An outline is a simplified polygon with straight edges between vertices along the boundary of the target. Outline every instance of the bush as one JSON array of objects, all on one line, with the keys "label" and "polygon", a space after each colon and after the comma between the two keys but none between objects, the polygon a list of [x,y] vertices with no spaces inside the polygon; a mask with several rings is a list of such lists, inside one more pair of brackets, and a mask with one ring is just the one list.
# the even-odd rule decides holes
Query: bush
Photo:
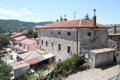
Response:
[{"label": "bush", "polygon": [[85,63],[85,59],[83,55],[79,54],[75,54],[73,55],[68,59],[61,62],[58,62],[55,67],[55,72],[63,76],[66,76],[73,71],[76,71],[76,69],[83,65]]},{"label": "bush", "polygon": [[90,69],[90,67],[91,67],[89,63],[85,63],[82,65],[83,69]]}]

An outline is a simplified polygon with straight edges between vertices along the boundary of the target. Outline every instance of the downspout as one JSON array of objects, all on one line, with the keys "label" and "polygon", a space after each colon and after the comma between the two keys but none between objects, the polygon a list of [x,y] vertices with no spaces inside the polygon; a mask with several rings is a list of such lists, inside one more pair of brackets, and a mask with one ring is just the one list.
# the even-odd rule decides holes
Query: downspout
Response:
[{"label": "downspout", "polygon": [[76,28],[76,42],[77,54],[78,52],[78,28]]}]

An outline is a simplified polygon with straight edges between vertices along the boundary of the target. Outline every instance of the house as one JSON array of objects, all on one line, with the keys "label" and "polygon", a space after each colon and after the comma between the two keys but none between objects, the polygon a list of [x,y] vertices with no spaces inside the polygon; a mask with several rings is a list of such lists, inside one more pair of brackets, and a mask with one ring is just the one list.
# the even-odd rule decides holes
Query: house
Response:
[{"label": "house", "polygon": [[33,68],[33,66],[38,64],[39,63],[44,62],[42,61],[47,61],[49,63],[54,61],[54,56],[55,58],[54,54],[46,52],[42,50],[38,49],[35,49],[37,50],[27,52],[20,54],[18,54],[17,61],[18,62],[14,62],[10,63],[11,68],[12,66],[12,71],[14,78],[14,79],[19,78],[23,76],[28,73],[31,68],[31,65]]},{"label": "house", "polygon": [[[38,29],[39,44],[39,48],[40,48],[49,52],[54,53],[56,57],[56,61],[59,61],[67,59],[70,55],[77,53],[84,53],[84,55],[86,55],[85,53],[87,52],[92,53],[89,51],[96,49],[98,49],[107,48],[108,34],[108,28],[110,28],[103,25],[96,23],[96,19],[95,10],[94,13],[93,20],[91,21],[86,20],[82,19],[78,20],[74,20],[66,21],[67,20],[56,22],[42,26],[36,26],[37,31]],[[91,59],[90,57],[89,59]],[[109,54],[108,55],[109,57]]]},{"label": "house", "polygon": [[35,40],[29,39],[25,39],[21,41],[20,42],[19,48],[24,51],[32,51],[36,49],[37,47],[37,42]]},{"label": "house", "polygon": [[120,33],[117,33],[117,26],[115,24],[112,28],[112,33],[111,33],[108,35],[109,39],[108,43],[109,47],[114,48],[116,51],[115,58],[116,56],[116,62],[119,63],[120,61]]},{"label": "house", "polygon": [[11,36],[11,42],[13,45],[15,51],[19,53],[27,51],[32,51],[36,49],[37,47],[37,41],[33,39],[29,38],[28,38],[22,33],[17,33]]},{"label": "house", "polygon": [[96,67],[110,65],[114,63],[114,61],[115,49],[109,48],[103,48],[101,49],[96,49],[89,51],[87,58],[90,63],[91,63],[91,67]]},{"label": "house", "polygon": [[20,62],[14,62],[9,65],[12,67],[12,71],[14,79],[19,78],[23,76],[28,73],[28,72],[30,68],[30,66],[27,62],[23,61],[18,61]]}]

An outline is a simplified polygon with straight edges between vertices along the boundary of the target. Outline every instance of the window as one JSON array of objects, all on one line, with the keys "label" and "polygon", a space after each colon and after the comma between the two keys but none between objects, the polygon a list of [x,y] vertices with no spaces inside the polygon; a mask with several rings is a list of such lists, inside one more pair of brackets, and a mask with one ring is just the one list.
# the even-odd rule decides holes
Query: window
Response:
[{"label": "window", "polygon": [[46,40],[46,46],[48,46],[48,42]]},{"label": "window", "polygon": [[88,32],[87,35],[90,36],[91,36],[91,32]]},{"label": "window", "polygon": [[24,48],[25,50],[25,45]]},{"label": "window", "polygon": [[41,40],[41,44],[43,45],[43,40]]},{"label": "window", "polygon": [[53,34],[53,31],[51,31],[51,34]]},{"label": "window", "polygon": [[20,45],[21,46],[22,46],[21,42]]},{"label": "window", "polygon": [[71,51],[71,47],[69,45],[67,48],[67,53],[70,53]]},{"label": "window", "polygon": [[61,44],[58,44],[58,50],[61,50]]},{"label": "window", "polygon": [[58,35],[61,35],[61,32],[59,30]]},{"label": "window", "polygon": [[53,46],[53,41],[51,44],[52,48]]},{"label": "window", "polygon": [[28,49],[29,51],[29,46]]},{"label": "window", "polygon": [[68,36],[70,36],[72,34],[69,32],[67,32]]}]

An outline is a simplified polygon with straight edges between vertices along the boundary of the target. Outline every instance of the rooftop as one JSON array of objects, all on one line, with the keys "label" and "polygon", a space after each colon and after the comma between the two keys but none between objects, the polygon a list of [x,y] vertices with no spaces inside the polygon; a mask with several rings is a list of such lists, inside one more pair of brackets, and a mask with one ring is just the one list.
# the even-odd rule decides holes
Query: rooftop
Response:
[{"label": "rooftop", "polygon": [[[45,29],[45,28],[95,28],[96,27],[106,28],[107,27],[101,24],[99,24],[97,23],[96,25],[98,26],[93,26],[93,21],[88,21],[88,20],[81,19],[81,20],[79,19],[80,20],[60,21],[60,22],[54,22],[54,23],[47,24],[43,26],[36,26],[36,29]],[[108,28],[108,27],[107,28]]]},{"label": "rooftop", "polygon": [[36,41],[29,39],[25,38],[27,39],[22,40],[21,43],[29,45],[35,43]]},{"label": "rooftop", "polygon": [[25,36],[21,36],[13,38],[18,41],[20,41],[28,37]]},{"label": "rooftop", "polygon": [[30,65],[24,61],[19,61],[21,62],[14,62],[10,64],[11,66],[14,70],[17,69],[22,68]]},{"label": "rooftop", "polygon": [[49,58],[51,58],[55,56],[54,54],[50,53],[43,54],[43,53],[35,51],[28,51],[30,52],[23,53],[18,55],[18,56],[29,64],[34,64],[40,62]]},{"label": "rooftop", "polygon": [[98,54],[107,52],[114,51],[116,50],[112,48],[102,48],[104,49],[99,49],[91,50],[92,53]]},{"label": "rooftop", "polygon": [[111,36],[120,36],[120,33],[115,33],[117,34],[108,34]]}]

